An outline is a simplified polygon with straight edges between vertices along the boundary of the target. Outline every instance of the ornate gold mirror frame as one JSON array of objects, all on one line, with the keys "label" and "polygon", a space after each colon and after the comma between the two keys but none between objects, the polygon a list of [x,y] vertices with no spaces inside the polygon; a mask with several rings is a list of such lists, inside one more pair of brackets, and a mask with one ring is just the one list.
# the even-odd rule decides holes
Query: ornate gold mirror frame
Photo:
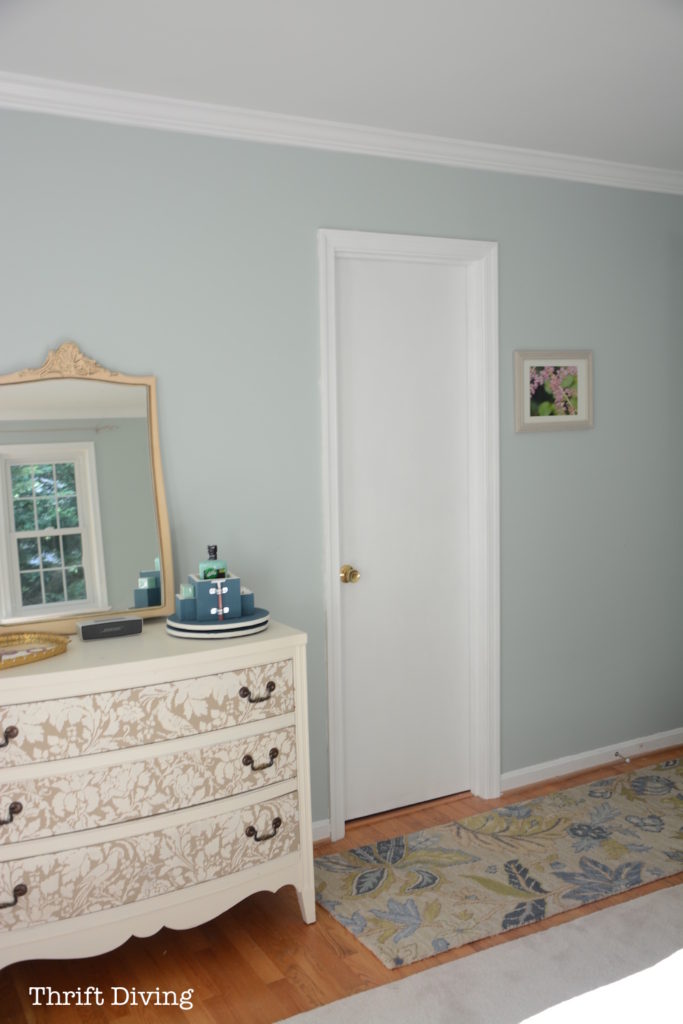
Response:
[{"label": "ornate gold mirror frame", "polygon": [[[143,581],[137,574],[130,572],[130,592],[126,586],[118,591],[119,600],[108,606],[93,611],[47,614],[45,599],[36,615],[32,615],[30,606],[22,606],[20,614],[0,619],[0,634],[33,629],[34,622],[56,633],[73,633],[81,620],[135,615],[143,618],[164,617],[173,612],[175,598],[169,521],[163,479],[158,427],[156,381],[155,376],[133,376],[109,370],[84,355],[74,342],[67,342],[51,350],[42,366],[0,376],[0,445],[18,429],[26,385],[31,384],[30,408],[64,400],[54,394],[54,385],[37,392],[32,386],[40,387],[40,382],[57,381],[101,382],[122,388],[118,391],[105,390],[114,400],[132,395],[137,405],[146,408],[147,439],[136,446],[142,462],[149,455],[149,469],[152,478],[144,483],[151,495],[149,511],[150,533],[156,520],[156,549],[152,565],[139,565],[139,570],[158,569],[161,584],[159,602],[137,607],[136,589]],[[0,570],[8,577],[7,552],[14,556],[8,541],[12,510],[5,506],[0,517]],[[23,440],[33,432],[39,434],[28,415],[20,425],[27,431]],[[117,550],[106,553],[110,563],[119,559],[122,551]],[[122,501],[135,499],[132,491],[121,496]],[[10,413],[6,410],[14,403],[20,412]],[[131,389],[131,385],[144,388],[144,395]],[[118,428],[110,424],[100,429],[114,431]],[[40,416],[47,422],[51,417],[42,410]],[[87,390],[88,399],[101,392]],[[75,428],[66,426],[60,429],[63,434]],[[110,512],[110,519],[116,520],[115,510]],[[87,393],[80,385],[76,385],[82,394]],[[126,461],[119,455],[119,463]],[[18,423],[12,422],[13,415]],[[10,451],[11,445],[3,450]],[[6,491],[10,484],[5,482]]]}]

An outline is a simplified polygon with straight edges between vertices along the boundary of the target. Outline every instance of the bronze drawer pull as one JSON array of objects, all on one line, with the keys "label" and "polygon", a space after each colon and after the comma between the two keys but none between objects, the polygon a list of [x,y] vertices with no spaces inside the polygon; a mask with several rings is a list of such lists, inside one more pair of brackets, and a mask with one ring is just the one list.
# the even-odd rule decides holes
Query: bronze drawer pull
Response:
[{"label": "bronze drawer pull", "polygon": [[257,830],[253,825],[248,826],[245,833],[247,837],[252,838],[257,842],[260,842],[272,839],[276,834],[282,824],[282,820],[278,817],[274,817],[272,824],[272,832],[261,836],[258,835]]},{"label": "bronze drawer pull", "polygon": [[0,819],[0,826],[8,824],[12,822],[14,817],[22,812],[23,806],[21,802],[17,801],[13,801],[9,807],[9,817],[6,819]]},{"label": "bronze drawer pull", "polygon": [[239,696],[248,699],[249,703],[257,703],[266,701],[270,699],[276,687],[275,681],[270,680],[266,686],[266,696],[253,697],[248,687],[244,686],[239,690]]},{"label": "bronze drawer pull", "polygon": [[15,739],[19,734],[19,729],[15,726],[8,726],[4,731],[3,735],[4,737],[4,741],[0,741],[0,748],[8,746],[11,739]]},{"label": "bronze drawer pull", "polygon": [[3,909],[15,906],[17,903],[19,898],[26,895],[28,890],[26,884],[20,883],[13,888],[13,895],[14,899],[10,902],[0,903],[0,909]]},{"label": "bronze drawer pull", "polygon": [[250,766],[252,771],[261,771],[273,766],[274,763],[279,754],[278,748],[272,747],[269,752],[269,761],[258,765],[254,764],[254,760],[251,754],[245,754],[242,760],[243,765]]}]

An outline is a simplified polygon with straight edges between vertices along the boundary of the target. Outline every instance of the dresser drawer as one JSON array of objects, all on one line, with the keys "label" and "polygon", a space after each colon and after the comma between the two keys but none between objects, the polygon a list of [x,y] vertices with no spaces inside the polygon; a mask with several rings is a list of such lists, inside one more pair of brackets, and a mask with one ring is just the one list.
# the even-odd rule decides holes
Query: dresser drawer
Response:
[{"label": "dresser drawer", "polygon": [[0,910],[0,930],[20,929],[88,914],[140,901],[245,870],[283,856],[298,849],[298,810],[296,793],[289,793],[277,799],[259,802],[236,810],[115,840],[0,863],[0,904],[17,902]]},{"label": "dresser drawer", "polygon": [[69,698],[0,706],[0,734],[5,734],[7,741],[0,751],[0,767],[67,758],[136,746],[220,729],[287,713],[293,710],[295,704],[292,663],[288,660],[245,669],[150,685]]},{"label": "dresser drawer", "polygon": [[296,774],[296,746],[294,725],[157,757],[149,757],[83,771],[56,773],[4,783],[0,774],[0,846],[24,840],[105,826],[201,804],[294,778]]}]

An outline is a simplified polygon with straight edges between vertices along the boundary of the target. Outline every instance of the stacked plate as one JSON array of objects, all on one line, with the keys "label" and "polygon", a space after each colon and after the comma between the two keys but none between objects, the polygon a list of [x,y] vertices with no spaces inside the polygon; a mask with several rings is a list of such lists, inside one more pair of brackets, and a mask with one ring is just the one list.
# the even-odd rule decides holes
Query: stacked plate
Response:
[{"label": "stacked plate", "polygon": [[266,609],[255,608],[252,614],[236,618],[226,619],[222,621],[208,622],[182,621],[174,615],[168,616],[166,624],[168,633],[173,636],[194,639],[223,639],[254,634],[264,631],[268,627],[270,614]]}]

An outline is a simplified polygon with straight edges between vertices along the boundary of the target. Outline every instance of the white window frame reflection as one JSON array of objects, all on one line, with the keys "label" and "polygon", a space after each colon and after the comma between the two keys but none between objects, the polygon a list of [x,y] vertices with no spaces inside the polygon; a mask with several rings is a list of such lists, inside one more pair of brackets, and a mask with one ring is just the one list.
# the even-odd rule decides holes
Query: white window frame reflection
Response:
[{"label": "white window frame reflection", "polygon": [[[6,625],[32,621],[38,616],[45,619],[109,610],[107,591],[94,442],[84,441],[76,443],[13,444],[0,446],[0,531],[6,542],[0,545],[0,618]],[[32,531],[15,531],[11,470],[12,465],[36,464],[74,463],[79,522],[78,529],[82,539],[82,560],[87,598],[83,600],[69,600],[22,605],[20,570],[17,543],[17,538],[34,536],[45,537],[67,535],[72,529],[36,529]]]}]

